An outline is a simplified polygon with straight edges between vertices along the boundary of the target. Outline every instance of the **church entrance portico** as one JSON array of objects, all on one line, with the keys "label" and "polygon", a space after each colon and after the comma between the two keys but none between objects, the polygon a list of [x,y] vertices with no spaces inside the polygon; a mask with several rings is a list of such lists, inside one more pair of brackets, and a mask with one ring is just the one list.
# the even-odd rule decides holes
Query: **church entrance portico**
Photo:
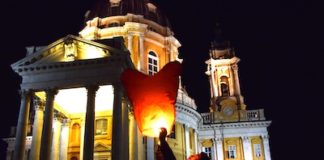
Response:
[{"label": "church entrance portico", "polygon": [[[113,133],[116,128],[116,133],[128,132],[128,117],[122,115],[128,115],[128,107],[123,97],[123,92],[119,80],[119,76],[124,69],[133,67],[128,52],[72,36],[68,36],[60,40],[40,51],[32,54],[12,65],[13,69],[22,76],[22,82],[21,107],[18,126],[19,131],[16,136],[17,140],[15,146],[15,151],[14,155],[16,159],[23,159],[28,156],[32,159],[57,159],[61,158],[68,159],[74,158],[81,159],[93,159],[94,151],[100,151],[102,156],[110,158],[114,150],[112,146],[124,146],[123,150],[128,149],[128,137],[122,137],[123,135]],[[66,60],[61,58],[68,51],[64,49],[66,43],[71,43],[77,46],[74,51],[80,54],[91,54],[98,55],[95,51],[101,52],[107,54],[88,59],[79,59],[64,61]],[[33,136],[30,155],[24,155],[25,148],[26,130],[28,123],[33,123]],[[34,102],[35,114],[33,122],[28,122],[30,106],[30,102]],[[81,46],[83,43],[87,45],[92,45],[92,52]],[[115,156],[120,156],[119,150],[115,149]],[[112,139],[120,139],[120,141],[112,141]],[[118,127],[114,127],[118,123]]]}]

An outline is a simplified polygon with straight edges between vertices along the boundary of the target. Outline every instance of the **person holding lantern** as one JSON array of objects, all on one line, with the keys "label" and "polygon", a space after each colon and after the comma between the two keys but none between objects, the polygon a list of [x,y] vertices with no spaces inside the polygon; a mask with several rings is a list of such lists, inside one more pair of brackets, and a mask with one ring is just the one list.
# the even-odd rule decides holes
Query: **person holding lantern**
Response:
[{"label": "person holding lantern", "polygon": [[159,135],[160,145],[158,147],[158,151],[157,149],[156,156],[157,160],[176,160],[176,159],[171,149],[166,141],[167,131],[165,128],[161,128],[160,134]]}]

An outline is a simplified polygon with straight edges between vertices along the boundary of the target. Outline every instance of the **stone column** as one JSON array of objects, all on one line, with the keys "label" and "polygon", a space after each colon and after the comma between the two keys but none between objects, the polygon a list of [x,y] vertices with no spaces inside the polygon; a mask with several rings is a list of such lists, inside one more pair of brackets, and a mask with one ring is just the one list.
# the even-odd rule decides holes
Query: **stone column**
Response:
[{"label": "stone column", "polygon": [[209,80],[210,86],[211,98],[215,97],[216,96],[215,91],[214,85],[213,82],[213,76],[214,78],[212,71],[210,71],[210,75]]},{"label": "stone column", "polygon": [[211,151],[211,155],[210,159],[213,160],[217,160],[217,149],[216,140],[215,139],[211,139],[212,141]]},{"label": "stone column", "polygon": [[223,160],[224,158],[223,142],[223,138],[218,138],[214,139],[216,140],[216,146],[217,160]]},{"label": "stone column", "polygon": [[238,74],[238,68],[237,64],[233,65],[232,64],[232,68],[234,72],[235,87],[235,95],[241,95],[240,86]]},{"label": "stone column", "polygon": [[122,89],[120,84],[116,84],[115,86],[114,84],[114,92],[113,113],[113,119],[112,148],[112,159],[115,160],[125,159],[129,159],[128,156],[129,150],[128,146],[129,140],[128,142],[128,137],[123,137],[125,136],[124,132],[128,132],[128,116],[126,121],[126,118],[127,106],[126,104],[122,102],[122,95],[123,97]]},{"label": "stone column", "polygon": [[128,40],[128,46],[127,47],[131,54],[132,54],[133,50],[133,35],[130,33],[128,33],[128,38],[127,36]]},{"label": "stone column", "polygon": [[146,150],[147,154],[147,160],[154,160],[154,154],[155,156],[154,151],[154,138],[150,137],[147,137],[147,146]]},{"label": "stone column", "polygon": [[184,127],[185,135],[185,156],[187,159],[190,155],[190,139],[189,135],[190,137],[189,131],[189,127],[184,124],[183,127]]},{"label": "stone column", "polygon": [[33,126],[32,141],[31,150],[30,159],[35,160],[39,160],[40,156],[41,137],[42,133],[43,125],[44,104],[44,102],[38,98],[34,98],[33,104],[35,109],[35,114]]},{"label": "stone column", "polygon": [[60,138],[60,160],[64,160],[68,159],[67,156],[68,151],[69,135],[70,120],[68,119],[63,119],[62,122],[62,128]]},{"label": "stone column", "polygon": [[137,132],[137,127],[134,117],[133,113],[130,114],[129,131],[129,136],[130,134],[129,141],[129,145],[130,143],[129,150],[129,159],[132,160],[138,160],[138,151],[137,142],[138,144],[137,135],[138,137]]},{"label": "stone column", "polygon": [[137,130],[136,128],[137,132],[137,142],[138,156],[138,160],[141,160],[145,158],[144,152],[143,137],[138,128],[136,124]]},{"label": "stone column", "polygon": [[218,92],[218,83],[217,76],[214,75],[217,75],[217,70],[213,67],[215,66],[211,66],[210,68],[211,72],[210,70],[211,74],[210,72],[211,76],[211,80],[210,81],[212,88],[211,86],[212,90],[212,93],[213,97],[217,97],[219,95]]},{"label": "stone column", "polygon": [[14,160],[23,160],[24,158],[24,154],[26,142],[27,131],[27,127],[29,115],[30,105],[31,92],[29,91],[23,90],[20,92],[21,96],[21,101],[19,115],[17,126],[17,129],[15,141]]},{"label": "stone column", "polygon": [[220,80],[218,76],[218,71],[216,67],[215,70],[216,71],[211,72],[214,74],[214,78],[215,88],[216,97],[219,96],[221,96],[222,95],[220,85]]},{"label": "stone column", "polygon": [[198,153],[202,152],[203,151],[202,148],[202,141],[200,140],[198,140]]},{"label": "stone column", "polygon": [[141,34],[139,36],[139,60],[140,58],[139,63],[139,70],[143,72],[144,70],[144,36],[145,35]]},{"label": "stone column", "polygon": [[60,137],[62,124],[61,120],[62,122],[62,118],[60,114],[61,113],[56,113],[55,112],[54,117],[53,134],[52,145],[51,160],[59,160],[60,150]]},{"label": "stone column", "polygon": [[243,146],[244,156],[245,160],[253,159],[251,147],[251,142],[249,137],[241,137],[243,142]]},{"label": "stone column", "polygon": [[265,156],[265,160],[271,160],[270,150],[269,141],[269,136],[268,135],[264,135],[262,136],[263,142],[264,152]]},{"label": "stone column", "polygon": [[196,130],[194,130],[194,138],[195,148],[195,152],[193,153],[197,153],[195,154],[200,153],[198,150],[198,135]]},{"label": "stone column", "polygon": [[58,93],[57,90],[53,89],[47,89],[46,91],[45,89],[46,95],[46,99],[45,112],[43,128],[42,134],[41,145],[40,159],[43,160],[49,160],[51,155],[50,152],[51,154],[52,135],[53,128],[52,127],[54,112],[54,108],[53,104],[54,104],[55,95]]},{"label": "stone column", "polygon": [[125,98],[123,96],[122,98],[122,122],[121,120],[122,129],[121,134],[122,132],[122,150],[124,151],[122,155],[123,156],[122,159],[124,159],[128,160],[129,158],[129,118],[128,105]]},{"label": "stone column", "polygon": [[96,93],[99,88],[99,87],[94,85],[92,86],[87,86],[87,107],[86,111],[85,128],[84,140],[83,153],[83,160],[91,160],[93,159],[94,149],[94,133],[95,115],[95,103]]},{"label": "stone column", "polygon": [[236,83],[233,81],[235,81],[235,77],[233,77],[233,74],[231,66],[230,65],[226,68],[228,68],[229,74],[229,86],[230,96],[237,95],[235,94],[236,90],[235,87],[236,89]]}]

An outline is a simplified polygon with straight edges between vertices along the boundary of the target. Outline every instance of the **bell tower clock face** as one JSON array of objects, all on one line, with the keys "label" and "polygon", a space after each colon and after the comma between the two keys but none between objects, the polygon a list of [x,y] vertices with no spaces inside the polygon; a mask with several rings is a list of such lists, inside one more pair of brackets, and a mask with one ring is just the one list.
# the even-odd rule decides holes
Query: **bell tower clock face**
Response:
[{"label": "bell tower clock face", "polygon": [[234,111],[234,109],[233,108],[228,106],[229,107],[225,107],[223,110],[223,113],[227,116],[229,116],[233,115]]}]

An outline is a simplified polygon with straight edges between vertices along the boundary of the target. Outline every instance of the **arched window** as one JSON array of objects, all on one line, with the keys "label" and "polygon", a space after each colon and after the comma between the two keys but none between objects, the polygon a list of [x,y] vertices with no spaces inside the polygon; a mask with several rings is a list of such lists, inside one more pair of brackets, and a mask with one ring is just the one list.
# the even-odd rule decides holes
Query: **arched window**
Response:
[{"label": "arched window", "polygon": [[148,55],[148,73],[149,75],[153,75],[158,72],[158,58],[156,54],[152,51],[150,51]]},{"label": "arched window", "polygon": [[72,129],[71,142],[76,145],[80,144],[80,125],[78,123],[74,123],[72,127]]},{"label": "arched window", "polygon": [[230,95],[229,92],[229,88],[228,77],[226,76],[221,76],[221,87],[220,85],[221,89],[221,93],[223,93],[220,95],[225,96],[229,96]]}]

